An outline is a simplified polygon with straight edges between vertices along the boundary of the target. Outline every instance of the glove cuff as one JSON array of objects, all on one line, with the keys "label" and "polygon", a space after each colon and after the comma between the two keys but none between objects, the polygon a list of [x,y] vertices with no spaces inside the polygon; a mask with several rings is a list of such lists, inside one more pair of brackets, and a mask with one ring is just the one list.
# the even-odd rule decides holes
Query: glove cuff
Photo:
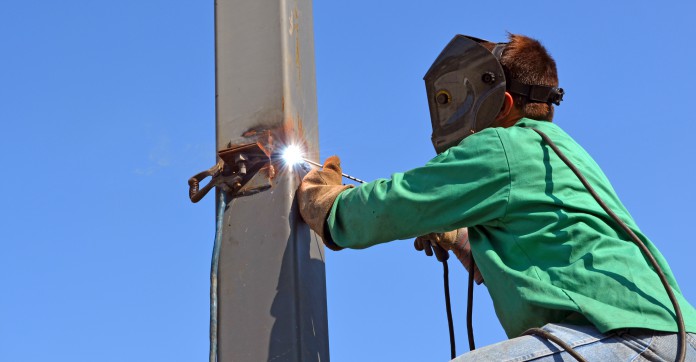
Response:
[{"label": "glove cuff", "polygon": [[305,221],[316,234],[320,236],[326,247],[335,251],[344,249],[337,245],[332,239],[326,222],[334,202],[340,193],[349,188],[353,188],[353,185],[325,185],[317,186],[313,185],[304,188],[302,195],[307,197],[307,202],[300,202],[300,213]]},{"label": "glove cuff", "polygon": [[455,231],[457,231],[456,234],[454,244],[459,244],[465,240],[466,239],[468,243],[468,232],[467,228],[460,228]]},{"label": "glove cuff", "polygon": [[320,235],[323,242],[325,246],[331,250],[335,251],[339,251],[344,249],[344,247],[342,247],[336,244],[333,240],[328,227],[328,223],[324,222],[324,228],[323,233],[324,234]]}]

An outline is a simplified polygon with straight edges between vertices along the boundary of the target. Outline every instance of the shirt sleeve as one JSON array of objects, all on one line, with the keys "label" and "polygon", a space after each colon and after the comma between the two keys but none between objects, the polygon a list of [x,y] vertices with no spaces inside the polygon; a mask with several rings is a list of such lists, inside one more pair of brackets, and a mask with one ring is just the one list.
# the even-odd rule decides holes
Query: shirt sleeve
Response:
[{"label": "shirt sleeve", "polygon": [[510,192],[510,172],[505,150],[496,129],[490,128],[468,137],[459,144],[434,158],[424,166],[402,173],[394,173],[390,179],[380,179],[343,192],[336,199],[327,220],[327,225],[333,241],[341,247],[359,249],[394,240],[412,238],[432,232],[444,232],[463,227],[493,223],[505,215]]}]

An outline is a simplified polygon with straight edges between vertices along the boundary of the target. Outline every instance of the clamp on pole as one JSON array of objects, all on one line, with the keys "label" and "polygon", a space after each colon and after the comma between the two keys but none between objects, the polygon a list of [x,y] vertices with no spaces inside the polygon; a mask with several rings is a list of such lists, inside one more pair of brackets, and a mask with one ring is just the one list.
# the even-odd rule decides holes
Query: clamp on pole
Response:
[{"label": "clamp on pole", "polygon": [[[188,180],[190,200],[195,203],[201,200],[213,187],[218,186],[231,198],[251,195],[269,189],[273,185],[272,181],[275,176],[275,170],[272,160],[272,138],[268,132],[255,143],[229,144],[227,148],[218,151],[218,162],[209,169],[198,173]],[[200,188],[200,183],[208,177],[212,179],[204,186]]]}]

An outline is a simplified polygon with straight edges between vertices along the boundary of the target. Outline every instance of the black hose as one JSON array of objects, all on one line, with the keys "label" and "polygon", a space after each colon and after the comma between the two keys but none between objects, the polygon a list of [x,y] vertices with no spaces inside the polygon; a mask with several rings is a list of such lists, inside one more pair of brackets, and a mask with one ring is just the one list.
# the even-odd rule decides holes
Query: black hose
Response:
[{"label": "black hose", "polygon": [[475,265],[472,253],[469,257],[470,261],[470,270],[468,278],[467,306],[467,313],[466,317],[467,325],[467,332],[470,352],[471,351],[475,350],[475,345],[473,327],[473,295],[474,285]]},{"label": "black hose", "polygon": [[453,319],[451,307],[449,285],[449,279],[448,275],[449,273],[447,260],[442,261],[443,266],[444,286],[446,307],[447,317],[448,322],[450,343],[451,351],[451,359],[454,359],[456,356],[456,350]]},{"label": "black hose", "polygon": [[[533,128],[530,128],[541,136],[542,138],[574,173],[594,198],[609,216],[616,221],[623,230],[629,235],[632,240],[640,249],[645,257],[649,260],[660,279],[674,308],[678,331],[678,345],[677,362],[684,362],[686,353],[686,333],[683,316],[680,307],[663,271],[652,254],[639,237],[608,207],[585,178],[581,173],[551,140],[544,132]],[[570,349],[566,350],[570,353]]]}]

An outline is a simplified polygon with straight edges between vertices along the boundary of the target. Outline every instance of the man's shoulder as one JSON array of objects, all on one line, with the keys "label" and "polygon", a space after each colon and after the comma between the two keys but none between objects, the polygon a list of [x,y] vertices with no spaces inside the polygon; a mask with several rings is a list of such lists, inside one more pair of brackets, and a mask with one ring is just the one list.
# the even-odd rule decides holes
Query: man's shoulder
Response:
[{"label": "man's shoulder", "polygon": [[500,137],[497,132],[497,128],[486,128],[464,138],[458,145],[452,147],[442,154],[455,151],[459,152],[468,150],[469,151],[476,150],[482,148],[488,148],[492,147],[496,144],[500,144]]}]

